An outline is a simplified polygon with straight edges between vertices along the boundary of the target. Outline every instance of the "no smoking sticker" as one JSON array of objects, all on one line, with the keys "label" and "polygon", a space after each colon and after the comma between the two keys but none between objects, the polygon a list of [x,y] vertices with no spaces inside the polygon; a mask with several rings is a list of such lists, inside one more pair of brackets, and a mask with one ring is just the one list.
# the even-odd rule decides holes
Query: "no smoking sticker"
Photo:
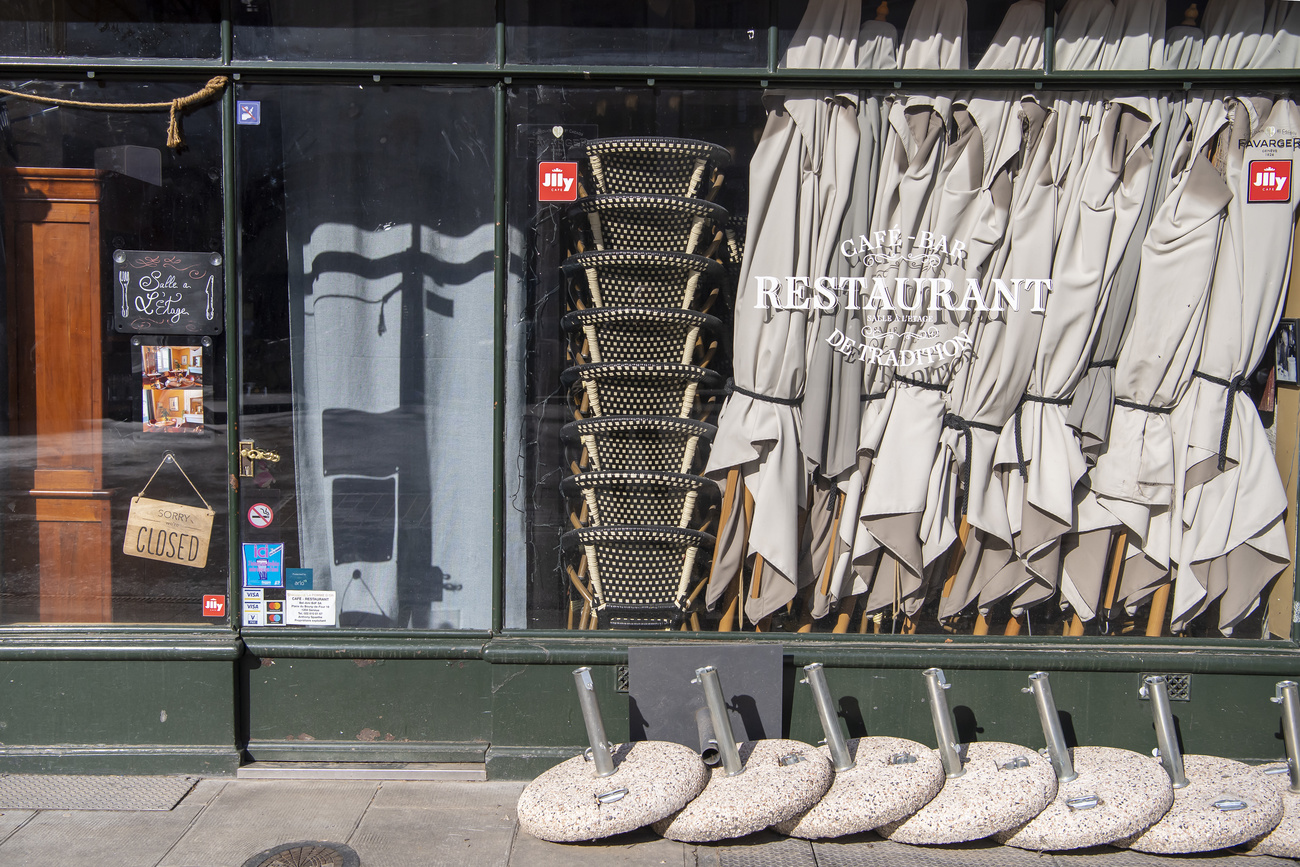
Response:
[{"label": "no smoking sticker", "polygon": [[249,508],[247,515],[248,522],[255,528],[262,529],[269,527],[273,519],[274,515],[273,511],[269,505],[262,503],[256,503]]}]

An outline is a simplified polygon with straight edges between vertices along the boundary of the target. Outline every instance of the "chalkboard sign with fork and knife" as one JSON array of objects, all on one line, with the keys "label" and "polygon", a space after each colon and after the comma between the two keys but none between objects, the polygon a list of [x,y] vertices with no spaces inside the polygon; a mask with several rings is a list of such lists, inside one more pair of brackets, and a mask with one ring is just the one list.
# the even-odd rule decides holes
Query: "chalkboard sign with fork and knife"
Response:
[{"label": "chalkboard sign with fork and knife", "polygon": [[218,335],[223,329],[223,262],[221,254],[208,252],[173,252],[117,250],[113,254],[112,270],[114,285],[114,327],[119,332],[146,334],[187,334]]}]

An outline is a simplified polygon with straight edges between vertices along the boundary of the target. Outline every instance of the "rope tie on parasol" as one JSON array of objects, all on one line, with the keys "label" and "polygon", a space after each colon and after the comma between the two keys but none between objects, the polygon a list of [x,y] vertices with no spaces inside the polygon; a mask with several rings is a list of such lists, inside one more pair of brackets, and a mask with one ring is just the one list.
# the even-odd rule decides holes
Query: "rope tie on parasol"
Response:
[{"label": "rope tie on parasol", "polygon": [[926,390],[944,393],[947,391],[947,387],[933,383],[901,376],[896,376],[893,383],[920,388]]},{"label": "rope tie on parasol", "polygon": [[178,150],[184,143],[180,133],[179,121],[181,112],[211,100],[220,95],[229,82],[228,76],[217,76],[212,78],[198,91],[169,101],[141,103],[105,103],[41,96],[23,92],[0,88],[0,94],[48,105],[106,111],[155,111],[168,109],[170,113],[167,131],[167,147]]},{"label": "rope tie on parasol", "polygon": [[960,514],[966,515],[970,492],[969,487],[971,458],[973,450],[973,430],[977,429],[997,434],[1001,433],[1001,427],[991,424],[971,421],[949,412],[943,416],[943,427],[960,431],[965,442],[966,450],[966,460],[961,463],[961,480],[962,494]]},{"label": "rope tie on parasol", "polygon": [[1028,482],[1027,462],[1024,454],[1022,432],[1023,406],[1028,402],[1059,406],[1067,406],[1073,404],[1073,398],[1052,398],[1025,393],[1017,405],[1014,412],[1014,431],[1018,470],[1023,480]]},{"label": "rope tie on parasol", "polygon": [[1226,465],[1226,456],[1229,440],[1234,402],[1236,394],[1244,390],[1249,383],[1248,375],[1244,374],[1237,375],[1230,380],[1226,380],[1200,371],[1194,371],[1193,376],[1220,386],[1226,389],[1225,410],[1219,449],[1217,468],[1220,472],[1224,472]]},{"label": "rope tie on parasol", "polygon": [[875,401],[888,397],[890,393],[888,390],[884,392],[865,393],[860,396],[860,403],[866,403]]},{"label": "rope tie on parasol", "polygon": [[764,402],[793,407],[800,406],[802,402],[802,396],[795,398],[781,398],[765,395],[751,391],[737,385],[733,378],[728,378],[725,384],[724,391],[727,395],[738,393],[755,400]]},{"label": "rope tie on parasol", "polygon": [[1109,359],[1090,362],[1087,366],[1087,369],[1117,368],[1117,359]]}]

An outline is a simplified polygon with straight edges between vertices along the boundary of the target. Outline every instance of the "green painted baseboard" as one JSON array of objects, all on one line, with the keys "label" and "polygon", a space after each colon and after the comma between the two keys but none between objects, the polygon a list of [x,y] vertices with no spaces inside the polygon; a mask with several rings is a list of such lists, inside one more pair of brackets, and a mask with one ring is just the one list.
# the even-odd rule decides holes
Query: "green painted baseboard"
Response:
[{"label": "green painted baseboard", "polygon": [[212,777],[234,777],[240,763],[240,753],[232,747],[221,746],[79,745],[50,745],[46,746],[0,746],[0,763],[6,773],[27,774],[142,775],[188,775]]},{"label": "green painted baseboard", "polygon": [[492,781],[501,780],[531,780],[550,768],[583,752],[584,746],[559,747],[509,746],[503,747],[493,746],[487,750],[486,761],[488,779]]}]

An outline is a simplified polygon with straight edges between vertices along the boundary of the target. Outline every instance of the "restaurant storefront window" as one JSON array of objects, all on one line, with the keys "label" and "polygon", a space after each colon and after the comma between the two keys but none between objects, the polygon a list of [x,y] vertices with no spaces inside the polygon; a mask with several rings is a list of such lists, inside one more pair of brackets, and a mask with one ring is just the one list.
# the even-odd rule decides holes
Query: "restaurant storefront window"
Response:
[{"label": "restaurant storefront window", "polygon": [[[1086,90],[778,88],[726,91],[542,87],[511,92],[510,219],[524,259],[512,282],[514,392],[524,409],[511,507],[522,542],[508,566],[507,625],[547,628],[910,634],[1289,637],[1293,590],[1281,443],[1295,440],[1289,419],[1279,431],[1275,406],[1290,399],[1285,305],[1295,204],[1288,185],[1296,107],[1285,93],[1128,88]],[[810,3],[780,62],[800,70],[1035,70],[1043,65],[1043,5],[925,4],[859,16],[856,4]],[[1214,7],[1201,30],[1195,10],[1166,33],[1162,7],[1095,16],[1076,5],[1057,12],[1054,64],[1061,70],[1227,69],[1286,65],[1290,37]]]},{"label": "restaurant storefront window", "polygon": [[[1290,180],[1300,133],[1300,4],[1288,2],[841,0],[431,3],[22,1],[0,9],[0,365],[0,676],[16,696],[0,754],[44,771],[54,746],[76,744],[80,766],[97,773],[144,750],[169,769],[266,761],[466,762],[527,776],[572,746],[568,664],[591,665],[600,690],[627,689],[629,648],[666,643],[780,649],[787,664],[839,666],[853,689],[888,682],[865,725],[909,725],[912,674],[940,649],[988,694],[1025,667],[1072,673],[1084,695],[1129,688],[1134,674],[1196,672],[1201,718],[1294,668],[1300,292],[1291,290],[1297,196]],[[788,727],[806,738],[815,716],[796,696]],[[1236,733],[1216,722],[1209,747],[1236,750]],[[187,715],[144,711],[155,689]],[[119,693],[102,731],[81,723]],[[1238,750],[1271,756],[1271,728]],[[1114,746],[1133,739],[1077,716]],[[53,681],[84,685],[50,697]]]}]

